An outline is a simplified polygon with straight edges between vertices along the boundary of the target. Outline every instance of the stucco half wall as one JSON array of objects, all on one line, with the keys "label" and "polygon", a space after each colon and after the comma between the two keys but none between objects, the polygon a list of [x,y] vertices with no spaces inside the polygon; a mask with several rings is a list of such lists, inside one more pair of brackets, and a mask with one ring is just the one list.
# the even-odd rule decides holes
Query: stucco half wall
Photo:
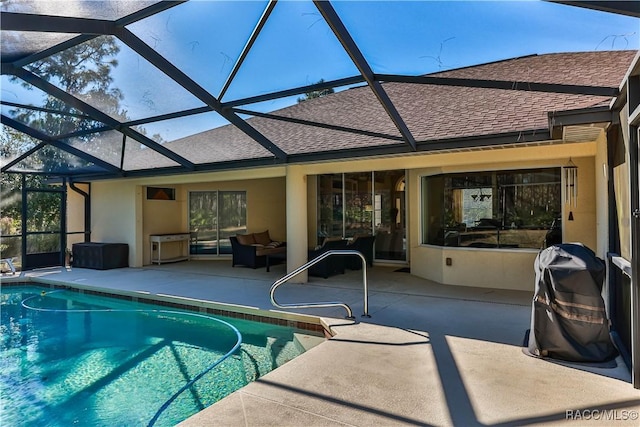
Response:
[{"label": "stucco half wall", "polygon": [[[451,285],[532,291],[534,287],[534,261],[539,251],[533,250],[520,250],[516,251],[469,248],[447,248],[423,245],[413,248],[411,252],[411,272],[418,276],[428,278],[444,284]],[[451,265],[447,265],[447,258],[451,260]]]}]

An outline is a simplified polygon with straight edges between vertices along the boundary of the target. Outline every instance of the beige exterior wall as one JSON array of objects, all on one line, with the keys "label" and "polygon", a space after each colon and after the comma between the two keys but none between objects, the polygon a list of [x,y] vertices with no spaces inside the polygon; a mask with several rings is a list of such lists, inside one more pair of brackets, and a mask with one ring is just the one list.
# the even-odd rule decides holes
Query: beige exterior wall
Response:
[{"label": "beige exterior wall", "polygon": [[[268,230],[273,240],[286,241],[287,235],[285,210],[286,206],[285,180],[282,176],[275,178],[249,179],[240,179],[232,181],[223,181],[188,183],[173,185],[168,185],[176,189],[176,201],[148,200],[143,196],[143,240],[148,243],[150,234],[158,234],[184,232],[189,232],[188,217],[188,195],[190,191],[246,191],[247,197],[247,232],[251,233]],[[180,248],[178,244],[170,245],[163,246],[164,256],[169,257],[178,256]],[[150,264],[150,245],[146,244],[143,249],[143,264]]]},{"label": "beige exterior wall", "polygon": [[[130,255],[129,263],[132,268],[150,264],[150,250],[149,235],[156,234],[182,232],[188,231],[188,192],[198,190],[247,191],[247,220],[248,232],[260,232],[268,229],[272,238],[276,240],[287,240],[285,168],[277,167],[235,172],[207,173],[125,180],[99,181],[92,184],[91,192],[92,208],[92,241],[128,243]],[[176,201],[146,200],[146,186],[170,187],[176,189]],[[163,257],[172,257],[180,249],[175,245],[165,245],[163,249]]]},{"label": "beige exterior wall", "polygon": [[125,243],[129,245],[129,266],[137,266],[137,256],[136,252],[140,244],[138,236],[140,223],[142,223],[137,200],[136,186],[127,184],[122,181],[100,181],[92,184],[91,193],[91,232],[91,241],[110,243]]},{"label": "beige exterior wall", "polygon": [[[188,230],[187,206],[188,192],[194,190],[247,190],[249,232],[269,230],[273,238],[278,240],[312,242],[315,235],[316,195],[316,174],[403,169],[407,170],[407,240],[408,256],[412,274],[445,284],[510,289],[532,290],[534,277],[533,263],[538,251],[531,249],[513,249],[444,248],[422,244],[421,177],[437,174],[489,170],[507,170],[564,166],[571,157],[578,167],[579,193],[577,207],[562,206],[564,241],[581,242],[595,250],[601,257],[606,247],[606,178],[602,173],[606,155],[605,141],[602,137],[596,142],[548,145],[466,152],[431,154],[312,163],[297,168],[294,175],[307,178],[304,190],[300,186],[287,190],[294,183],[286,178],[291,166],[227,172],[218,172],[94,183],[92,188],[94,241],[126,242],[130,245],[132,267],[150,263],[148,236],[153,233],[184,232]],[[143,190],[147,185],[176,187],[177,201],[147,201]],[[306,210],[306,227],[287,227],[287,215]],[[567,221],[569,210],[573,211],[574,221]],[[291,258],[298,264],[304,255]],[[451,266],[446,265],[447,258],[451,259]]]},{"label": "beige exterior wall", "polygon": [[[533,249],[489,249],[440,247],[422,244],[421,177],[445,173],[470,172],[486,170],[510,170],[547,167],[563,167],[571,157],[578,168],[578,183],[579,189],[578,206],[573,208],[574,221],[567,221],[570,209],[564,204],[562,213],[564,241],[580,242],[595,250],[597,245],[595,167],[597,143],[580,143],[549,146],[516,148],[457,154],[440,154],[424,160],[424,167],[418,167],[409,171],[407,182],[411,184],[409,199],[412,203],[409,209],[410,259],[412,274],[449,285],[454,285],[523,290],[533,290],[535,274],[533,264],[538,251]],[[446,265],[447,258],[451,258],[451,266]]]}]

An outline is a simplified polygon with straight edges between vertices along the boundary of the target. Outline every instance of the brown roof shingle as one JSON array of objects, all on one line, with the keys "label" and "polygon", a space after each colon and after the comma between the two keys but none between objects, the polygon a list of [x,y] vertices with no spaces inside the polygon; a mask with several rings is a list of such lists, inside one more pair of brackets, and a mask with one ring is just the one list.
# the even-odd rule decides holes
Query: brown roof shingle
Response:
[{"label": "brown roof shingle", "polygon": [[[601,96],[419,84],[411,83],[384,83],[383,87],[417,141],[426,143],[433,140],[548,129],[547,112],[587,108],[608,102],[611,98]],[[369,88],[365,86],[342,91],[326,96],[310,100],[273,112],[275,115],[355,129],[366,132],[351,132],[286,122],[263,117],[250,118],[248,123],[262,133],[287,154],[300,154],[399,144],[399,132]],[[431,74],[433,76],[521,82],[552,83],[588,86],[618,87],[635,55],[636,51],[602,51],[593,52],[534,55]],[[205,163],[246,158],[273,157],[270,153],[229,125],[167,143],[168,147],[197,163]]]}]

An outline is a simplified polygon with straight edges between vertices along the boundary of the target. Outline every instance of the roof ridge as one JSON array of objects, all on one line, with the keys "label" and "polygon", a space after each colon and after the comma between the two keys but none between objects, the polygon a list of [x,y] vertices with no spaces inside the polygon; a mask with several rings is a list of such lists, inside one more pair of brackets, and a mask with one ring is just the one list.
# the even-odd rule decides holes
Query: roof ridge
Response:
[{"label": "roof ridge", "polygon": [[536,57],[541,57],[557,55],[574,55],[595,54],[602,53],[625,52],[637,52],[633,49],[614,49],[612,50],[605,50],[597,51],[593,50],[589,51],[574,51],[562,52],[536,53],[497,60],[493,61],[487,62],[455,68],[424,74],[420,76],[436,76],[440,74],[464,70],[507,62],[509,62]]},{"label": "roof ridge", "polygon": [[535,53],[533,54],[525,55],[516,57],[506,58],[498,60],[482,63],[455,68],[424,74],[421,76],[432,76],[443,73],[446,73],[454,71],[458,71],[478,67],[488,65],[496,64],[504,62],[516,60],[533,57],[540,56],[539,54]]}]

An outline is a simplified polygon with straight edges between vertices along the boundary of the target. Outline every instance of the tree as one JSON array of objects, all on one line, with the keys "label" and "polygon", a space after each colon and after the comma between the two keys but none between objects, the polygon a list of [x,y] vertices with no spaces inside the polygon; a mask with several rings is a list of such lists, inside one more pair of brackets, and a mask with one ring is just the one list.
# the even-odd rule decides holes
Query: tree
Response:
[{"label": "tree", "polygon": [[[119,120],[126,121],[126,111],[121,110],[120,103],[123,97],[119,89],[111,87],[112,81],[111,72],[118,64],[116,57],[120,49],[113,37],[98,37],[26,66],[30,71],[72,95],[94,105],[99,105],[101,110]],[[88,118],[61,100],[47,94],[38,109],[16,108],[9,110],[9,115],[16,120],[49,135],[55,136],[95,128],[98,122]],[[3,172],[0,176],[2,233],[15,232],[21,221],[20,195],[21,177],[17,174]],[[29,230],[50,230],[60,225],[60,207],[56,198],[37,193],[29,203],[30,212],[37,213],[28,219]],[[4,163],[36,146],[39,142],[22,133],[3,125],[0,134],[0,153]],[[68,167],[72,155],[47,145],[29,157],[30,164],[52,174]],[[84,150],[98,157],[111,154],[113,146],[98,142],[95,133],[78,138]],[[46,176],[42,175],[28,175],[29,187],[44,187]],[[24,88],[33,89],[28,83],[22,82]],[[18,77],[13,77],[12,82],[18,81]]]},{"label": "tree", "polygon": [[[297,100],[298,103],[311,99],[318,98],[334,93],[334,89],[332,88],[326,88],[326,89],[310,91],[309,92],[305,92],[304,97],[299,97]],[[316,84],[321,84],[325,82],[324,79],[320,79]]]}]

